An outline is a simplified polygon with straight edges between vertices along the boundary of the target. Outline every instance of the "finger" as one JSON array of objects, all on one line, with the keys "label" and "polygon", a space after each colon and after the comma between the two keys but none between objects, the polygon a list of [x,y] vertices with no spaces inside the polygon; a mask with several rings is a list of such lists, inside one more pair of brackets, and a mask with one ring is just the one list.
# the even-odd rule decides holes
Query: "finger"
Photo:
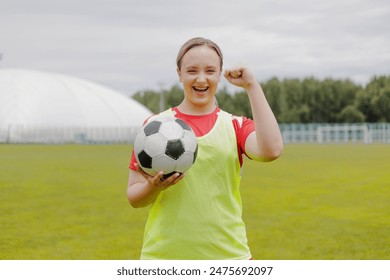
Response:
[{"label": "finger", "polygon": [[170,183],[180,175],[180,174],[176,172],[177,173],[174,173],[168,177],[165,176],[167,175],[163,175],[160,179],[160,181],[162,181],[166,183],[164,184],[168,184]]},{"label": "finger", "polygon": [[179,179],[182,174],[178,172],[175,173],[171,175],[171,176],[167,178],[167,181],[170,183],[175,183],[173,182],[177,181],[178,177]]},{"label": "finger", "polygon": [[156,186],[157,185],[161,186],[163,184],[161,183],[165,181],[165,180],[163,176],[164,176],[163,171],[159,171],[153,178],[153,182]]},{"label": "finger", "polygon": [[234,78],[238,78],[242,77],[242,76],[244,72],[244,67],[242,66],[236,66],[238,67],[233,70],[235,71],[232,71],[232,75]]},{"label": "finger", "polygon": [[230,74],[233,78],[237,79],[241,77],[242,77],[242,72],[238,70],[236,71],[231,72],[231,74]]},{"label": "finger", "polygon": [[226,69],[224,72],[224,77],[227,78],[228,78],[230,74],[230,70]]},{"label": "finger", "polygon": [[235,78],[235,77],[237,74],[237,70],[233,69],[227,69],[229,70],[225,70],[224,76],[227,78]]},{"label": "finger", "polygon": [[154,175],[151,175],[147,173],[143,170],[142,169],[138,163],[135,163],[134,165],[136,168],[137,172],[139,172],[150,184],[155,185],[159,185],[160,180],[163,176],[163,172],[161,171]]},{"label": "finger", "polygon": [[236,67],[231,69],[225,70],[224,77],[228,79],[230,78],[237,79],[241,77],[242,77],[243,72],[243,68],[241,67]]},{"label": "finger", "polygon": [[177,172],[172,175],[164,180],[165,185],[164,188],[167,188],[178,183],[185,175],[184,173],[179,173]]},{"label": "finger", "polygon": [[177,183],[184,178],[186,176],[185,173],[177,173],[176,179],[175,177],[174,180],[170,183],[175,184]]}]

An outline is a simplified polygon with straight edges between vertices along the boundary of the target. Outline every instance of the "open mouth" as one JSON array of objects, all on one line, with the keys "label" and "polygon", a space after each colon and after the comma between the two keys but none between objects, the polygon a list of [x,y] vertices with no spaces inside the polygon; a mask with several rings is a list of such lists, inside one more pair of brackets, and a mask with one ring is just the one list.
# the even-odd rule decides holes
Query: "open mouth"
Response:
[{"label": "open mouth", "polygon": [[193,87],[194,91],[196,91],[198,93],[204,93],[210,88],[208,87]]}]

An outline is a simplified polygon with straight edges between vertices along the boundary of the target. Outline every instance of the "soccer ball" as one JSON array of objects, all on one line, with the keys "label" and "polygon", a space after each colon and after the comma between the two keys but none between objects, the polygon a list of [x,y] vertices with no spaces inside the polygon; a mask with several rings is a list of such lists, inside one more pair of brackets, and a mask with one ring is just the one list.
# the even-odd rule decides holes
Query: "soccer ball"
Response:
[{"label": "soccer ball", "polygon": [[196,160],[198,147],[196,137],[190,126],[182,120],[174,117],[158,116],[146,123],[136,135],[134,143],[134,152],[136,159],[142,170],[148,174],[153,176],[162,170],[164,174],[162,178],[166,178],[177,172],[182,173],[189,169]]}]

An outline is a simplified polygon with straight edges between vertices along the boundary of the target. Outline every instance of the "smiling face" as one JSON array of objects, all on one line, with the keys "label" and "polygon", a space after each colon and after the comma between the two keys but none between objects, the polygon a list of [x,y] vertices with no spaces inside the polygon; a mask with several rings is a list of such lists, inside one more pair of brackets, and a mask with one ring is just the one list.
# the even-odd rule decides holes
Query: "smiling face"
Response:
[{"label": "smiling face", "polygon": [[194,47],[187,51],[181,60],[181,65],[177,70],[180,81],[183,85],[185,96],[181,106],[182,109],[193,114],[211,113],[215,108],[214,96],[217,90],[221,75],[221,64],[220,57],[214,49],[206,45]]}]

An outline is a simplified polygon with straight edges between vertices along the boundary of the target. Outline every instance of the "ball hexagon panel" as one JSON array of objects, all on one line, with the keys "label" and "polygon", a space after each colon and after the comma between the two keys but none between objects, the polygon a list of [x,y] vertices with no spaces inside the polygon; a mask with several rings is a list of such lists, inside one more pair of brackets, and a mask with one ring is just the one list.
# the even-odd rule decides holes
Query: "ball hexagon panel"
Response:
[{"label": "ball hexagon panel", "polygon": [[193,131],[191,130],[189,131],[184,131],[184,137],[182,138],[182,142],[184,146],[186,151],[188,151],[195,152],[197,148],[197,143],[198,142],[194,141],[194,137],[196,140],[196,137]]},{"label": "ball hexagon panel", "polygon": [[140,153],[143,149],[143,143],[145,142],[146,138],[146,137],[142,128],[137,134],[134,141],[134,151],[136,155]]},{"label": "ball hexagon panel", "polygon": [[183,130],[181,126],[177,123],[173,121],[166,121],[168,122],[163,122],[160,127],[159,132],[160,133],[168,140],[172,140],[181,139],[183,136],[184,131]]},{"label": "ball hexagon panel", "polygon": [[152,159],[152,168],[157,171],[162,170],[163,170],[165,175],[167,173],[174,172],[175,171],[176,163],[176,161],[170,157],[164,154],[162,154]]},{"label": "ball hexagon panel", "polygon": [[156,171],[151,168],[148,168],[142,167],[142,170],[148,174],[152,176],[156,175],[157,173]]},{"label": "ball hexagon panel", "polygon": [[184,172],[189,169],[192,165],[194,161],[194,153],[190,152],[184,152],[182,156],[176,161],[176,168],[175,170],[180,173]]},{"label": "ball hexagon panel", "polygon": [[197,157],[198,150],[198,146],[196,146],[196,149],[194,153],[193,154],[193,162],[194,164]]},{"label": "ball hexagon panel", "polygon": [[154,157],[165,153],[166,151],[167,142],[168,142],[160,133],[156,133],[151,135],[147,137],[146,138],[143,144],[143,149],[149,156]]}]

